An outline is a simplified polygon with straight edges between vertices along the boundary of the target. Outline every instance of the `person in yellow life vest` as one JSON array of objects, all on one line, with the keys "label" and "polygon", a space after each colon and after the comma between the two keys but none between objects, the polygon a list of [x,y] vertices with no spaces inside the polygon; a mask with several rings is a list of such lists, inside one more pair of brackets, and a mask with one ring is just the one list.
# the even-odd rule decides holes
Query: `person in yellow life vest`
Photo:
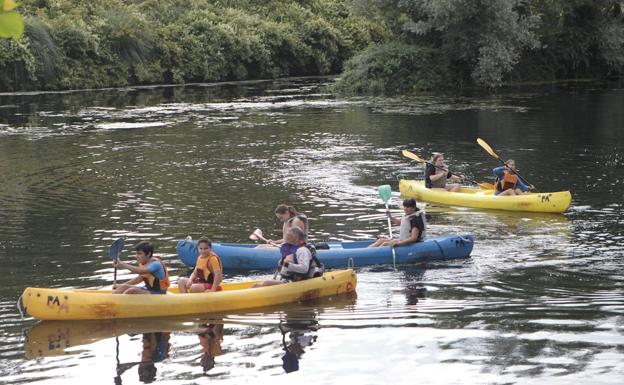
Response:
[{"label": "person in yellow life vest", "polygon": [[199,254],[195,267],[189,278],[180,278],[178,282],[179,293],[199,293],[209,291],[213,292],[222,290],[221,284],[223,275],[222,263],[219,257],[212,249],[212,242],[207,238],[203,237],[198,240],[197,246]]},{"label": "person in yellow life vest", "polygon": [[496,177],[496,195],[502,196],[513,195],[521,195],[526,193],[531,189],[535,188],[531,185],[528,186],[515,174],[516,168],[514,159],[510,159],[505,162],[505,166],[502,166],[492,169]]},{"label": "person in yellow life vest", "polygon": [[[113,294],[166,294],[167,290],[170,285],[169,274],[165,264],[161,259],[153,255],[154,248],[151,242],[145,241],[141,241],[135,247],[135,257],[140,265],[134,266],[117,259],[113,262],[113,266],[120,268],[124,268],[139,275],[123,284],[113,286]],[[134,286],[144,281],[144,287]]]}]

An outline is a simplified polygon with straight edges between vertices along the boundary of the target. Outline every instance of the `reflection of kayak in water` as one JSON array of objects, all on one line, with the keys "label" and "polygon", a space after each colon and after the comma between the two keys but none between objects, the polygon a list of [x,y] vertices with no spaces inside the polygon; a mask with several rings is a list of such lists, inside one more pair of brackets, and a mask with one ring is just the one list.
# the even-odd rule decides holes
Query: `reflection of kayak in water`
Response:
[{"label": "reflection of kayak in water", "polygon": [[92,343],[100,340],[128,334],[154,334],[164,332],[190,330],[197,329],[197,325],[191,323],[166,319],[147,320],[143,319],[128,319],[121,321],[111,320],[65,321],[47,321],[36,324],[27,332],[24,349],[26,358],[34,358],[38,357],[81,353],[71,348]]},{"label": "reflection of kayak in water", "polygon": [[424,186],[424,181],[408,180],[401,180],[399,186],[402,196],[409,197],[422,201],[443,205],[514,211],[562,213],[569,208],[571,201],[571,193],[567,191],[536,193],[531,193],[513,196],[498,196],[494,195],[494,190],[488,190],[472,188],[462,188],[457,192],[450,192],[437,189],[429,189]]},{"label": "reflection of kayak in water", "polygon": [[177,288],[170,288],[168,294],[157,295],[149,294],[126,295],[112,294],[110,290],[69,290],[45,288],[27,288],[22,295],[22,301],[27,313],[36,318],[44,320],[65,320],[158,317],[231,311],[312,300],[323,297],[337,296],[355,291],[356,283],[356,275],[351,269],[327,272],[321,277],[266,287],[250,288],[256,284],[264,281],[254,281],[223,283],[223,291],[188,294],[177,294]]}]

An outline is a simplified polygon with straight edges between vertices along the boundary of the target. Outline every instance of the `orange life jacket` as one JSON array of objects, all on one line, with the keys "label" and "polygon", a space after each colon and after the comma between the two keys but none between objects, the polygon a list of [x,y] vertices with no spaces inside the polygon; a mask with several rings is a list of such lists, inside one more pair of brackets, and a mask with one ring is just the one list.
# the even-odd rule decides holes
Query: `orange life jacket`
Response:
[{"label": "orange life jacket", "polygon": [[217,254],[211,251],[206,258],[199,257],[196,262],[197,276],[201,282],[212,284],[214,280],[214,271],[212,271],[209,263],[212,258],[216,258],[218,262],[219,267],[221,271],[223,270],[221,261]]},{"label": "orange life jacket", "polygon": [[511,188],[511,189],[515,189],[516,185],[517,185],[518,179],[517,175],[514,174],[506,170],[505,170],[503,174],[503,178],[499,180],[498,181],[497,185],[499,191],[504,191]]},{"label": "orange life jacket", "polygon": [[[140,274],[148,290],[155,290],[153,291],[162,290],[167,290],[170,285],[169,275],[168,270],[165,264],[159,257],[154,257],[157,258],[162,265],[165,273],[165,277],[162,281],[150,273],[144,273]],[[147,265],[139,264],[140,267],[147,267]]]}]

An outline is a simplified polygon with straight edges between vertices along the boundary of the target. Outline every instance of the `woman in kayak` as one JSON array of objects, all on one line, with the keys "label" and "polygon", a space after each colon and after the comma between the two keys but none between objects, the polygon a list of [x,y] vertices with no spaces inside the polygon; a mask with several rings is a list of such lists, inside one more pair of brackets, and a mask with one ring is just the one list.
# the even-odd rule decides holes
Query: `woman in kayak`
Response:
[{"label": "woman in kayak", "polygon": [[425,181],[425,185],[427,188],[438,189],[443,189],[450,192],[454,192],[458,191],[460,187],[460,183],[448,183],[448,181],[455,182],[459,182],[463,180],[465,176],[453,174],[448,170],[448,166],[444,164],[444,157],[442,153],[434,153],[430,162],[426,164],[424,177]]},{"label": "woman in kayak", "polygon": [[426,221],[424,212],[417,208],[416,201],[412,198],[408,198],[403,201],[404,216],[400,219],[393,216],[391,212],[387,209],[386,214],[395,225],[400,225],[400,231],[399,238],[397,239],[380,238],[367,247],[392,246],[400,246],[423,241],[426,233]]},{"label": "woman in kayak", "polygon": [[534,189],[533,185],[528,186],[517,176],[515,162],[512,158],[505,162],[505,166],[502,166],[492,169],[496,177],[496,195],[505,196],[521,195],[527,193],[530,189]]},{"label": "woman in kayak", "polygon": [[179,293],[199,293],[208,291],[213,292],[222,290],[221,284],[223,275],[222,270],[222,263],[218,255],[212,249],[212,242],[207,238],[203,237],[198,240],[197,247],[199,254],[195,267],[189,278],[180,278],[178,282]]},{"label": "woman in kayak", "polygon": [[287,233],[289,229],[295,227],[300,229],[304,233],[306,241],[308,234],[308,220],[304,213],[298,213],[294,207],[283,204],[279,204],[274,211],[275,216],[283,223],[282,229],[283,235],[282,239],[276,240],[267,240],[267,244],[259,245],[258,247],[276,246],[278,247],[286,242]]},{"label": "woman in kayak", "polygon": [[[163,261],[159,258],[153,255],[154,248],[150,241],[141,241],[135,247],[135,257],[140,265],[134,266],[117,259],[113,262],[113,266],[126,269],[138,275],[124,284],[113,286],[113,294],[166,294],[168,288],[170,284],[169,279],[169,274]],[[134,286],[143,281],[146,286],[142,287]]]}]

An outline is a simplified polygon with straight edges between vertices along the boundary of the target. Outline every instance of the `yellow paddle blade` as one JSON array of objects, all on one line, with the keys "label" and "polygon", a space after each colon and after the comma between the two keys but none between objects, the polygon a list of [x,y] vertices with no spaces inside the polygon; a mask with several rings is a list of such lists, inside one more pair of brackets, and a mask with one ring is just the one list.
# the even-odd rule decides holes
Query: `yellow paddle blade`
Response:
[{"label": "yellow paddle blade", "polygon": [[477,143],[483,148],[492,156],[495,158],[500,159],[500,158],[486,142],[482,139],[481,138],[477,138]]},{"label": "yellow paddle blade", "polygon": [[421,163],[426,163],[426,160],[425,160],[421,158],[417,155],[407,150],[402,150],[402,155],[406,157]]}]

